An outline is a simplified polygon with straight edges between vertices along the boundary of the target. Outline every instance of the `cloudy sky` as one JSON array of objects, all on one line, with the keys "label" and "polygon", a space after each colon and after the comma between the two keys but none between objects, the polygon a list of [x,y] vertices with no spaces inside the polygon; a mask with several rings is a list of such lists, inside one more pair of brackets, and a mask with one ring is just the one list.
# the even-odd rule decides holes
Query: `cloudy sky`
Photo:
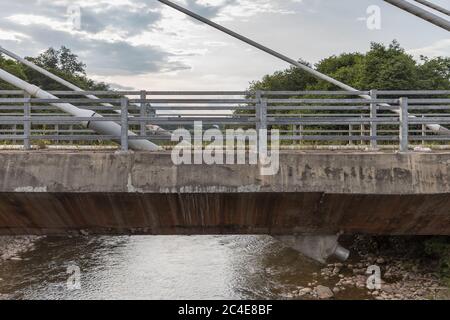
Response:
[{"label": "cloudy sky", "polygon": [[[88,66],[88,73],[92,78],[112,83],[121,88],[160,90],[244,90],[250,81],[261,78],[265,74],[286,68],[287,64],[217,31],[201,24],[153,0],[0,0],[0,45],[23,56],[38,54],[50,46],[57,47],[64,45],[73,50]],[[301,58],[314,63],[325,57],[343,52],[366,51],[372,41],[388,43],[396,39],[414,56],[424,54],[429,56],[450,55],[450,37],[448,32],[408,14],[379,0],[173,0],[188,8],[295,59]],[[375,17],[373,9],[380,8],[380,28],[368,28],[367,17]],[[450,8],[450,0],[432,0],[437,4]],[[369,19],[369,25],[373,26],[377,20]]]}]

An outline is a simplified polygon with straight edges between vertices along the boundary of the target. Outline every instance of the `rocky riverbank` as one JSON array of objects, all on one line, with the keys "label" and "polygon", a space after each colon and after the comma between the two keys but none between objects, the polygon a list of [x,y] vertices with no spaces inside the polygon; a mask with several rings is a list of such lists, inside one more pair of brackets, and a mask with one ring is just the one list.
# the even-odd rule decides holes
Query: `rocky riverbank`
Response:
[{"label": "rocky riverbank", "polygon": [[[40,236],[0,236],[0,263],[7,260],[18,261],[22,260],[20,254],[28,251],[33,249],[36,241],[44,237]],[[10,299],[11,297],[8,295],[0,293],[0,300]],[[3,281],[1,273],[0,275],[0,282]]]},{"label": "rocky riverbank", "polygon": [[0,236],[0,262],[3,260],[21,260],[20,255],[22,253],[33,249],[36,241],[42,238],[41,236]]},{"label": "rocky riverbank", "polygon": [[[345,299],[349,296],[346,292],[354,290],[363,291],[367,299],[386,300],[409,300],[450,299],[450,289],[439,273],[439,258],[427,256],[423,251],[423,239],[404,237],[358,237],[351,239],[353,256],[350,260],[344,263],[338,262],[329,264],[321,269],[320,273],[311,274],[312,281],[306,286],[300,287],[286,297],[297,299]],[[379,270],[379,283],[369,281],[369,283],[378,284],[369,289],[368,284],[369,277],[375,279],[374,270]]]}]

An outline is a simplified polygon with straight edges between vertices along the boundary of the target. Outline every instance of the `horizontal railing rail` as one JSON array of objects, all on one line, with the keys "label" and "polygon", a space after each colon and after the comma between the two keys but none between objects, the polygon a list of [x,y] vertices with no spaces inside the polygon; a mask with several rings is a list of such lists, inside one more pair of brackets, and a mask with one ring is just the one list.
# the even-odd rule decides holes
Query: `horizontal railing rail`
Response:
[{"label": "horizontal railing rail", "polygon": [[[195,123],[202,122],[204,132],[209,129],[229,130],[234,129],[277,129],[280,134],[279,139],[282,145],[301,145],[305,146],[324,145],[360,145],[372,149],[395,145],[403,152],[417,145],[448,145],[450,137],[446,132],[435,132],[433,125],[437,124],[450,129],[450,90],[435,90],[395,91],[377,90],[349,92],[345,91],[145,91],[50,91],[59,99],[42,99],[29,97],[22,90],[0,90],[0,142],[4,144],[22,143],[25,149],[31,149],[35,143],[40,147],[50,144],[106,145],[120,143],[122,150],[128,150],[128,140],[147,139],[170,147],[178,142],[171,139],[173,130],[185,128],[194,135],[193,128]],[[118,123],[124,128],[120,136],[98,134],[85,126],[90,123],[107,121]],[[90,117],[77,117],[67,114],[59,108],[63,104],[71,104],[80,109],[91,110],[102,116]],[[99,99],[90,99],[85,95],[95,95]],[[360,95],[368,95],[371,99],[362,99]]]}]

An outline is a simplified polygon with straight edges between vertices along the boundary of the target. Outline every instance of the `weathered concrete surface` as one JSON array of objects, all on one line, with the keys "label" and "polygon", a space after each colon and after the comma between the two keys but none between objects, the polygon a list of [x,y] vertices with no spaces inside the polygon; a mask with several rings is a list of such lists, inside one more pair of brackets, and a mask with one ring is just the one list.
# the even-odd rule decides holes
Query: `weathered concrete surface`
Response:
[{"label": "weathered concrete surface", "polygon": [[280,172],[274,176],[260,176],[258,166],[246,165],[193,165],[173,166],[168,152],[159,153],[69,152],[58,151],[46,152],[11,152],[1,151],[0,159],[0,234],[60,233],[71,230],[88,229],[92,232],[104,233],[186,234],[243,233],[295,234],[300,233],[330,234],[338,231],[389,234],[450,234],[450,153],[372,153],[308,152],[291,151],[280,154]]}]

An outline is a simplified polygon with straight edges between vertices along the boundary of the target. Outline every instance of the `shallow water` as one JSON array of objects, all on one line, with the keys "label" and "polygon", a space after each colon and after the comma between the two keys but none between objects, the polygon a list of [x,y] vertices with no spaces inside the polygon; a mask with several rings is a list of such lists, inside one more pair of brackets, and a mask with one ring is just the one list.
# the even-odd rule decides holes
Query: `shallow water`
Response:
[{"label": "shallow water", "polygon": [[[70,238],[48,237],[38,241],[35,249],[21,255],[21,260],[11,260],[0,263],[0,293],[14,299],[281,299],[292,298],[289,294],[299,286],[307,286],[313,279],[313,273],[320,273],[321,265],[302,256],[293,250],[286,248],[269,236],[134,236],[132,237],[82,237]],[[71,275],[66,271],[73,266],[80,267],[80,289],[69,288],[67,282]],[[354,299],[367,298],[364,290],[348,289],[335,298]],[[316,278],[322,284],[332,287],[336,281]]]}]

